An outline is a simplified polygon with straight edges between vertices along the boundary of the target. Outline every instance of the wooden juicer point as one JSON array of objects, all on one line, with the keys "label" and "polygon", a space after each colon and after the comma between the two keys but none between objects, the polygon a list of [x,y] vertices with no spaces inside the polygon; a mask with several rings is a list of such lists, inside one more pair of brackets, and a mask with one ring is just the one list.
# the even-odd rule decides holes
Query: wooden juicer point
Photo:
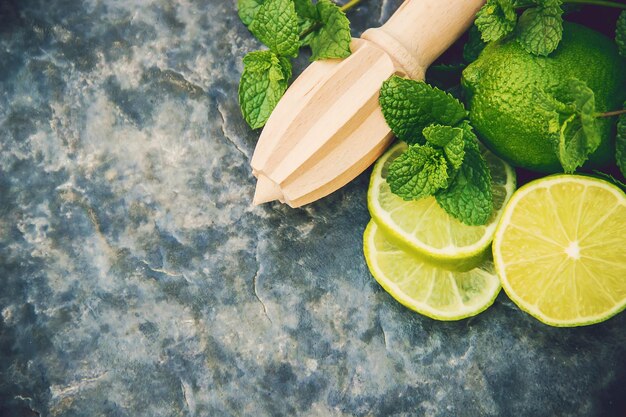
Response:
[{"label": "wooden juicer point", "polygon": [[379,90],[383,82],[395,73],[422,81],[429,65],[467,30],[485,0],[406,0],[383,27],[366,30],[359,39],[353,39],[351,46],[352,53],[347,59],[315,61],[291,85],[274,110],[262,132],[251,161],[253,173],[258,179],[253,203],[256,205],[275,200],[297,207],[313,202],[333,192],[359,175],[381,155],[392,140],[392,134],[385,121],[378,102]]}]

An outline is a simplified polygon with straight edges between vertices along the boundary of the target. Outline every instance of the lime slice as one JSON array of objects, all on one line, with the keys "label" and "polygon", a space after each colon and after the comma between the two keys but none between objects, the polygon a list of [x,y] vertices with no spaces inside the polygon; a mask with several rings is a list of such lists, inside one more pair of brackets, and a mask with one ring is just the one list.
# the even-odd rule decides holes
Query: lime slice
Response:
[{"label": "lime slice", "polygon": [[591,324],[606,320],[626,307],[626,195],[616,187],[602,180],[588,177],[569,175],[556,175],[534,181],[519,189],[508,204],[497,228],[493,244],[493,254],[496,268],[506,292],[518,306],[544,323],[555,326],[577,326]]},{"label": "lime slice", "polygon": [[419,313],[438,320],[457,320],[473,316],[487,309],[494,301],[500,290],[500,283],[493,270],[493,263],[485,260],[480,266],[465,272],[453,271],[442,268],[425,261],[414,253],[403,250],[389,240],[374,221],[370,221],[364,233],[364,255],[371,273],[381,286],[393,297],[403,305]]},{"label": "lime slice", "polygon": [[456,262],[470,258],[482,259],[492,240],[496,225],[501,215],[503,207],[511,196],[515,188],[515,172],[510,166],[483,148],[483,154],[491,171],[494,200],[494,214],[485,226],[468,226],[450,216],[439,206],[434,197],[429,197],[414,201],[406,201],[392,193],[386,181],[388,165],[407,148],[406,143],[398,143],[380,158],[373,169],[368,194],[368,205],[370,213],[375,221],[394,242],[405,249],[415,251],[421,256],[437,262],[452,265]]}]

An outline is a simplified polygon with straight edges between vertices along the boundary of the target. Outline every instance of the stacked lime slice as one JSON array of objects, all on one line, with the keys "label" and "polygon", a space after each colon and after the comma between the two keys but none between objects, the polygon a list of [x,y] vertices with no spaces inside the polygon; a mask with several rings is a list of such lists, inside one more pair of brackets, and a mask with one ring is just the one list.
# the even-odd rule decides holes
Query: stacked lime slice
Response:
[{"label": "stacked lime slice", "polygon": [[500,283],[490,259],[490,247],[496,227],[504,208],[515,188],[515,176],[513,168],[484,149],[483,154],[491,171],[495,210],[489,222],[483,226],[468,226],[453,218],[440,208],[433,196],[415,201],[405,201],[392,193],[386,181],[387,166],[406,149],[406,144],[400,142],[388,150],[379,160],[373,169],[368,195],[368,204],[372,220],[364,233],[364,254],[372,275],[387,292],[405,306],[429,317],[442,320],[456,320],[476,315],[491,305],[500,290]]}]

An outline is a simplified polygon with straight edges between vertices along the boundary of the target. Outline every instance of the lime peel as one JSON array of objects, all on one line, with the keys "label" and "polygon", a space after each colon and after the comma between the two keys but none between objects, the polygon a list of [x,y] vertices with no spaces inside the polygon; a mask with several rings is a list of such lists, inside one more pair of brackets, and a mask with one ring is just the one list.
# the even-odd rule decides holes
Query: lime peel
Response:
[{"label": "lime peel", "polygon": [[[403,250],[389,241],[375,222],[371,220],[364,233],[364,255],[369,268],[377,282],[396,300],[409,309],[434,319],[446,321],[460,320],[479,314],[493,304],[501,288],[499,280],[493,271],[493,264],[486,260],[481,266],[466,272],[447,270],[429,263],[409,252]],[[402,270],[405,274],[397,274],[390,270],[389,265]],[[393,262],[384,262],[385,257],[393,257]],[[419,277],[411,273],[419,269]]]}]

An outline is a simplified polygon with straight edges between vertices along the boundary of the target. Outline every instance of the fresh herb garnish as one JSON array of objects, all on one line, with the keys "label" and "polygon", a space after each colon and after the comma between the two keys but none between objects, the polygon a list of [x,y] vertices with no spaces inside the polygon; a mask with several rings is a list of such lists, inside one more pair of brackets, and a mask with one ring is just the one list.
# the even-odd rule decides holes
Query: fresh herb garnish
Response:
[{"label": "fresh herb garnish", "polygon": [[535,0],[535,5],[525,10],[519,18],[517,25],[517,39],[521,46],[528,52],[535,55],[546,56],[557,48],[563,34],[563,21],[562,16],[563,12],[560,0]]},{"label": "fresh herb garnish", "polygon": [[[466,139],[465,152],[463,162],[454,179],[447,188],[435,194],[438,204],[447,212],[468,225],[482,225],[487,223],[491,216],[494,208],[491,175],[485,160],[480,152],[475,135],[471,141]],[[470,125],[466,124],[471,134],[464,137],[473,136]]]},{"label": "fresh herb garnish", "polygon": [[452,96],[423,82],[393,76],[382,85],[379,100],[384,117],[395,135],[410,145],[407,150],[389,165],[387,179],[392,192],[406,200],[414,200],[433,195],[441,207],[454,217],[469,225],[482,225],[488,221],[493,211],[493,204],[490,173],[485,161],[479,150],[477,139],[466,117],[467,113],[463,105]]},{"label": "fresh herb garnish", "polygon": [[286,90],[288,81],[291,76],[291,63],[287,58],[279,56],[270,50],[250,52],[243,58],[244,68],[239,87],[239,100],[242,113],[245,119],[252,128],[257,128],[263,126],[274,108]]},{"label": "fresh herb garnish", "polygon": [[[562,38],[563,22],[562,16],[563,12],[562,5],[567,4],[577,4],[598,5],[626,9],[626,4],[601,0],[487,0],[486,4],[477,13],[475,24],[481,32],[482,39],[486,42],[493,42],[512,35],[526,51],[534,55],[547,56],[557,48]],[[624,46],[626,35],[626,17],[622,17],[624,23],[618,24],[618,37]],[[523,12],[518,17],[518,11]]]},{"label": "fresh herb garnish", "polygon": [[476,16],[475,24],[481,32],[482,41],[489,42],[498,41],[513,31],[517,22],[517,15],[515,11],[515,7],[512,0],[488,0],[484,6],[479,11]]},{"label": "fresh herb garnish", "polygon": [[316,5],[316,23],[312,27],[317,29],[312,30],[307,39],[312,52],[311,60],[338,58],[344,58],[350,55],[350,49],[349,47],[351,39],[349,22],[342,10],[329,0],[320,0]]},{"label": "fresh herb garnish", "polygon": [[351,39],[349,22],[344,12],[357,4],[361,0],[353,0],[340,7],[329,0],[320,0],[314,5],[311,0],[238,0],[238,12],[241,20],[255,37],[269,48],[269,50],[252,52],[244,56],[244,68],[239,87],[239,100],[242,113],[247,123],[254,129],[264,126],[274,108],[284,93],[291,75],[291,63],[289,59],[297,56],[301,47],[310,46],[312,53],[311,60],[335,58],[344,58],[350,55],[350,45]]},{"label": "fresh herb garnish", "polygon": [[549,131],[552,137],[558,159],[566,173],[572,173],[586,162],[590,155],[597,149],[601,142],[601,128],[597,122],[594,93],[584,82],[575,78],[571,78],[563,81],[548,92],[540,91],[535,96],[536,103],[548,119]]},{"label": "fresh herb garnish", "polygon": [[390,164],[387,179],[392,192],[405,200],[414,200],[433,195],[440,189],[447,187],[449,178],[449,168],[442,150],[428,144],[424,145],[415,144],[410,146]]},{"label": "fresh herb garnish", "polygon": [[296,13],[294,4],[292,0],[267,0],[258,8],[248,28],[252,34],[278,56],[291,57],[297,56],[300,46],[298,17]]},{"label": "fresh herb garnish", "polygon": [[594,92],[582,81],[575,78],[571,78],[563,81],[549,91],[537,91],[535,95],[535,101],[547,118],[557,156],[565,173],[573,173],[577,168],[582,166],[596,150],[602,141],[601,129],[597,119],[609,117],[619,116],[617,127],[616,148],[616,162],[622,173],[626,176],[626,109],[607,112],[596,112]]}]

